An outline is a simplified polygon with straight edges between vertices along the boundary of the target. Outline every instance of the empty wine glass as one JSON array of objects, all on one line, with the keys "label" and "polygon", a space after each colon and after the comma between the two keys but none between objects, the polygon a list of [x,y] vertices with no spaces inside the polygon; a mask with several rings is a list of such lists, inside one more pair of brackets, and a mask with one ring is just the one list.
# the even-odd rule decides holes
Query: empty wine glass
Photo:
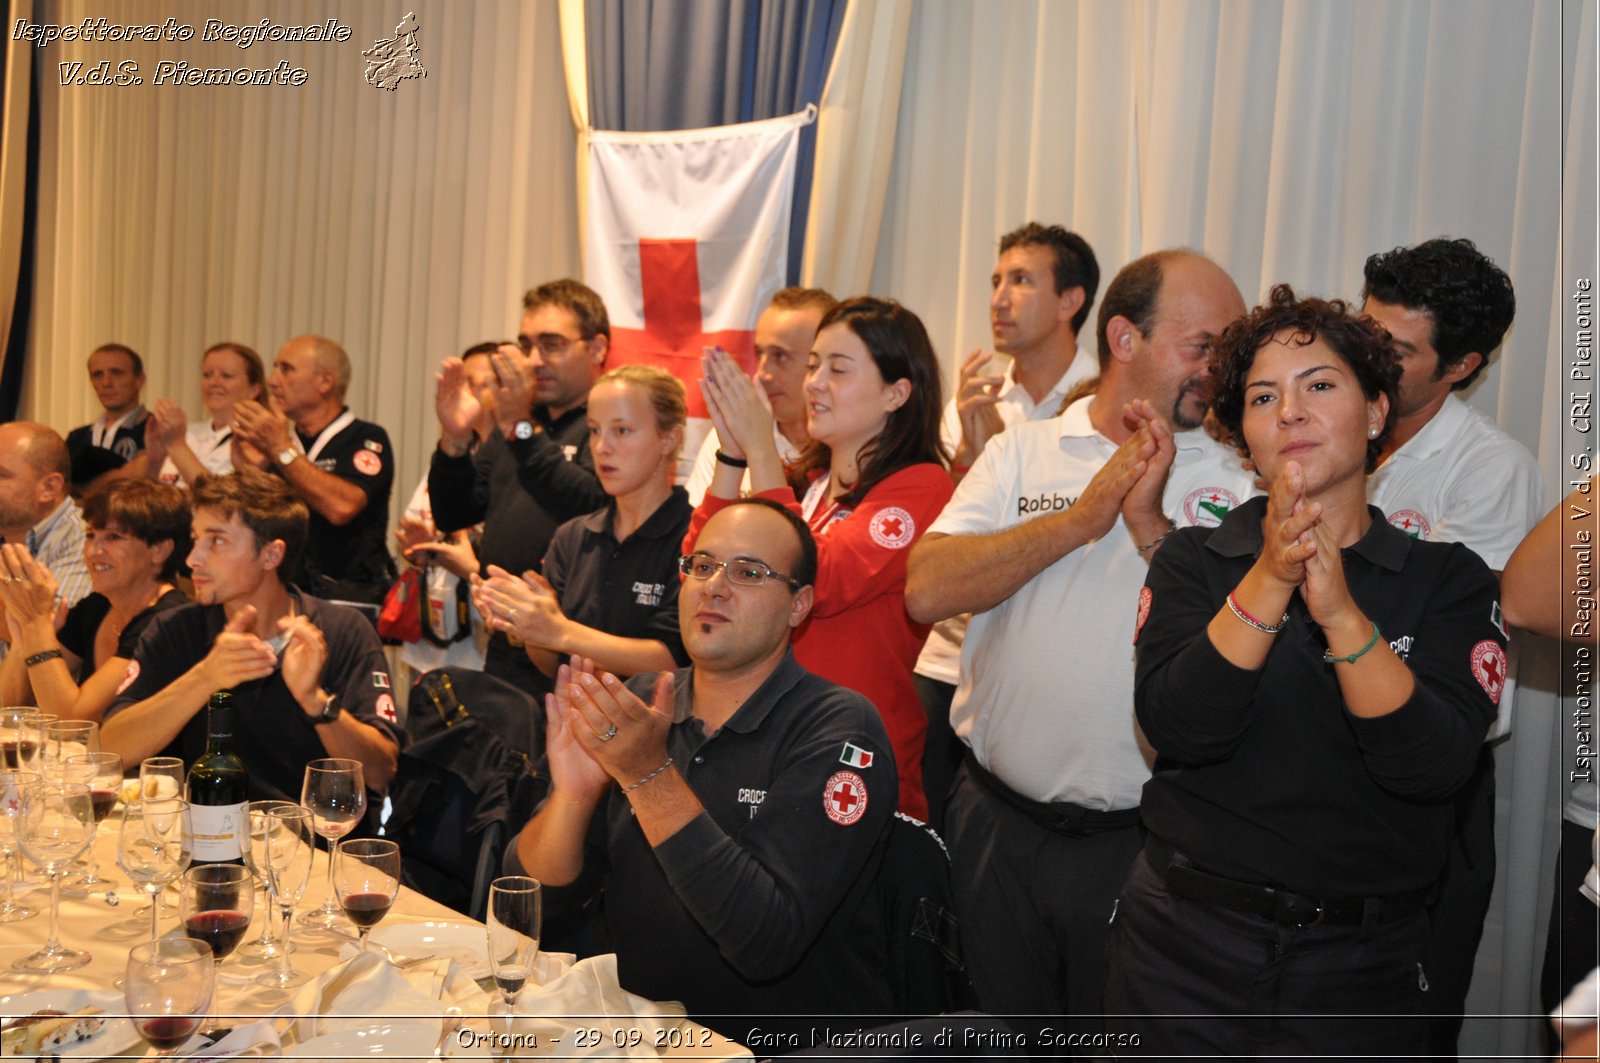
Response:
[{"label": "empty wine glass", "polygon": [[339,842],[334,855],[334,886],[337,898],[346,915],[358,929],[361,953],[365,951],[368,932],[384,917],[393,903],[400,887],[401,859],[399,847],[394,841],[383,839],[356,839]]},{"label": "empty wine glass", "polygon": [[62,781],[62,772],[68,759],[73,756],[97,752],[101,750],[98,723],[86,720],[56,720],[45,725],[43,729],[44,740],[37,753],[40,765],[39,772],[48,781]]},{"label": "empty wine glass", "polygon": [[186,938],[164,938],[135,946],[130,952],[125,970],[124,991],[127,1011],[141,1037],[155,1049],[159,1057],[170,1056],[194,1035],[210,1008],[215,982],[215,966],[208,943]]},{"label": "empty wine glass", "polygon": [[23,853],[45,872],[51,883],[51,902],[48,940],[43,948],[16,961],[14,969],[42,973],[51,973],[73,970],[88,964],[92,955],[86,951],[63,946],[58,938],[61,871],[84,851],[93,836],[94,819],[89,787],[79,784],[50,784],[38,781],[22,788],[18,834]]},{"label": "empty wine glass", "polygon": [[249,829],[248,845],[243,849],[243,857],[266,901],[261,933],[257,939],[238,948],[239,954],[264,959],[275,959],[280,946],[272,926],[272,914],[275,906],[272,902],[272,886],[268,866],[266,848],[267,833],[270,825],[268,814],[272,809],[298,807],[292,802],[279,799],[249,801],[246,811]]},{"label": "empty wine glass", "polygon": [[182,798],[186,767],[181,758],[161,756],[146,758],[141,762],[139,796],[140,800],[152,798],[159,799]]},{"label": "empty wine glass", "polygon": [[489,956],[494,979],[508,1014],[513,1011],[521,992],[530,976],[539,945],[541,921],[541,884],[535,879],[524,876],[505,876],[494,880],[490,886],[486,931]]},{"label": "empty wine glass", "polygon": [[[63,765],[62,774],[64,781],[84,784],[90,787],[96,830],[112,809],[118,799],[123,771],[121,758],[117,753],[96,752],[69,756]],[[100,876],[98,872],[98,860],[91,841],[88,851],[88,871],[82,876],[76,877],[65,885],[75,890],[90,892],[96,889],[117,885],[115,880]]]},{"label": "empty wine glass", "polygon": [[311,761],[306,767],[300,804],[311,811],[313,830],[329,843],[329,863],[326,903],[304,917],[304,923],[329,929],[338,923],[340,910],[336,903],[333,879],[333,858],[335,842],[353,830],[361,821],[366,811],[366,797],[362,765],[358,760],[343,758],[324,758]]},{"label": "empty wine glass", "polygon": [[257,983],[280,989],[298,985],[307,977],[294,971],[290,962],[292,920],[295,906],[300,902],[308,885],[316,848],[312,813],[301,805],[271,810],[268,814],[265,861],[272,884],[272,896],[281,914],[283,941],[279,951],[281,959],[278,971],[263,974],[257,978]]},{"label": "empty wine glass", "polygon": [[150,798],[125,806],[118,839],[118,862],[130,879],[151,896],[151,940],[159,938],[159,906],[156,898],[161,891],[187,869],[191,861],[193,838],[189,803],[181,798],[173,797],[162,799]]},{"label": "empty wine glass", "polygon": [[20,853],[17,826],[20,817],[21,791],[26,785],[41,781],[36,773],[22,770],[0,770],[0,876],[4,877],[6,885],[5,901],[0,904],[0,923],[17,922],[37,915],[36,910],[15,903],[15,886],[11,871],[13,856]]}]

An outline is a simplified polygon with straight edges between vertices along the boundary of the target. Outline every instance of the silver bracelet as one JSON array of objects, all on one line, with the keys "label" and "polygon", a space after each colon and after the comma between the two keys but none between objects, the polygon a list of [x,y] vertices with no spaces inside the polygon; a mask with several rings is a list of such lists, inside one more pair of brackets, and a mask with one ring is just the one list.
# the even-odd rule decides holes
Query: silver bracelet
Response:
[{"label": "silver bracelet", "polygon": [[661,765],[634,783],[621,789],[621,793],[628,794],[648,783],[672,766],[673,760],[670,754]]},{"label": "silver bracelet", "polygon": [[1237,618],[1248,626],[1260,632],[1268,634],[1275,634],[1281,631],[1288,622],[1289,616],[1286,611],[1276,625],[1268,625],[1245,612],[1236,602],[1231,591],[1226,600],[1227,606]]},{"label": "silver bracelet", "polygon": [[1170,522],[1171,524],[1168,530],[1148,543],[1137,547],[1137,553],[1143,554],[1159,546],[1169,537],[1178,530],[1177,526],[1175,522]]}]

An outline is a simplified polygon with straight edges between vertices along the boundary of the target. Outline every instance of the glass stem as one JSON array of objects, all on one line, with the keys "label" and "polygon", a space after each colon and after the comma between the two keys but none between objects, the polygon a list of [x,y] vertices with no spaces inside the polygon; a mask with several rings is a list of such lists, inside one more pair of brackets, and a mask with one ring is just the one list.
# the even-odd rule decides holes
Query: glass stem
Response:
[{"label": "glass stem", "polygon": [[0,877],[4,878],[6,886],[6,894],[4,902],[0,906],[0,912],[9,912],[15,909],[15,883],[11,873],[12,867],[11,862],[13,854],[8,851],[4,857],[3,865],[0,869]]},{"label": "glass stem", "polygon": [[291,927],[293,907],[281,907],[282,925],[282,937],[280,974],[286,979],[292,976],[292,969],[289,957],[291,936]]},{"label": "glass stem", "polygon": [[331,837],[327,839],[329,844],[328,855],[327,890],[326,899],[321,909],[323,911],[336,911],[333,861],[334,855],[334,848],[337,843],[337,839]]},{"label": "glass stem", "polygon": [[151,909],[151,941],[154,942],[159,936],[159,912],[160,906],[159,897],[160,887],[153,889],[148,884],[145,889],[150,893]]},{"label": "glass stem", "polygon": [[63,951],[58,938],[60,886],[60,868],[53,868],[50,874],[51,888],[51,900],[48,939],[44,951],[52,955]]}]

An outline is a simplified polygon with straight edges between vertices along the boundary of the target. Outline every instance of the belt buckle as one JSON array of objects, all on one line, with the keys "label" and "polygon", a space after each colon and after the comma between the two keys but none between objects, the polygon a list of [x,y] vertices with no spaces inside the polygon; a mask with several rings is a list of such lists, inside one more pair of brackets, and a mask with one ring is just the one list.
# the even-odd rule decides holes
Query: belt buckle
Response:
[{"label": "belt buckle", "polygon": [[[1325,909],[1320,901],[1280,891],[1277,895],[1278,907],[1293,920],[1293,925],[1299,928],[1314,927],[1321,924],[1325,917]],[[1308,920],[1307,913],[1312,916]],[[1307,912],[1308,904],[1311,910]]]}]

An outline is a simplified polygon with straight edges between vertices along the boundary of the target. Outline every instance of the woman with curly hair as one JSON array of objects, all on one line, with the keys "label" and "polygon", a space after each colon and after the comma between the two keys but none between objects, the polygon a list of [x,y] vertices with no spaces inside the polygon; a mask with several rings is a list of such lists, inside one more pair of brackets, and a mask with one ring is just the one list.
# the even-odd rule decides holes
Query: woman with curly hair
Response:
[{"label": "woman with curly hair", "polygon": [[937,358],[920,318],[893,300],[857,296],[836,305],[820,322],[806,377],[807,427],[812,443],[792,469],[785,469],[773,440],[772,418],[747,378],[725,353],[707,356],[702,391],[719,440],[718,471],[690,526],[684,551],[691,554],[700,530],[713,514],[739,496],[742,472],[748,467],[752,494],[777,500],[804,517],[818,540],[819,565],[813,610],[795,637],[795,657],[806,669],[869,697],[882,716],[893,744],[900,785],[899,810],[925,821],[929,812],[920,777],[927,721],[913,683],[912,670],[930,627],[911,620],[905,609],[906,560],[912,547],[954,492],[940,435],[941,389]]},{"label": "woman with curly hair", "polygon": [[1108,1014],[1167,1017],[1112,1020],[1113,1027],[1141,1033],[1141,1050],[1235,1056],[1427,1053],[1427,1005],[1425,901],[1442,867],[1453,822],[1451,796],[1469,776],[1504,682],[1505,648],[1492,572],[1465,546],[1412,540],[1366,503],[1366,479],[1392,427],[1398,365],[1387,334],[1337,301],[1302,299],[1280,284],[1267,303],[1230,327],[1215,344],[1216,418],[1230,440],[1253,465],[1270,493],[1236,508],[1217,529],[1183,528],[1156,554],[1140,598],[1135,711],[1160,760],[1140,803],[1148,842],[1125,887],[1112,927],[1106,1000]]}]

